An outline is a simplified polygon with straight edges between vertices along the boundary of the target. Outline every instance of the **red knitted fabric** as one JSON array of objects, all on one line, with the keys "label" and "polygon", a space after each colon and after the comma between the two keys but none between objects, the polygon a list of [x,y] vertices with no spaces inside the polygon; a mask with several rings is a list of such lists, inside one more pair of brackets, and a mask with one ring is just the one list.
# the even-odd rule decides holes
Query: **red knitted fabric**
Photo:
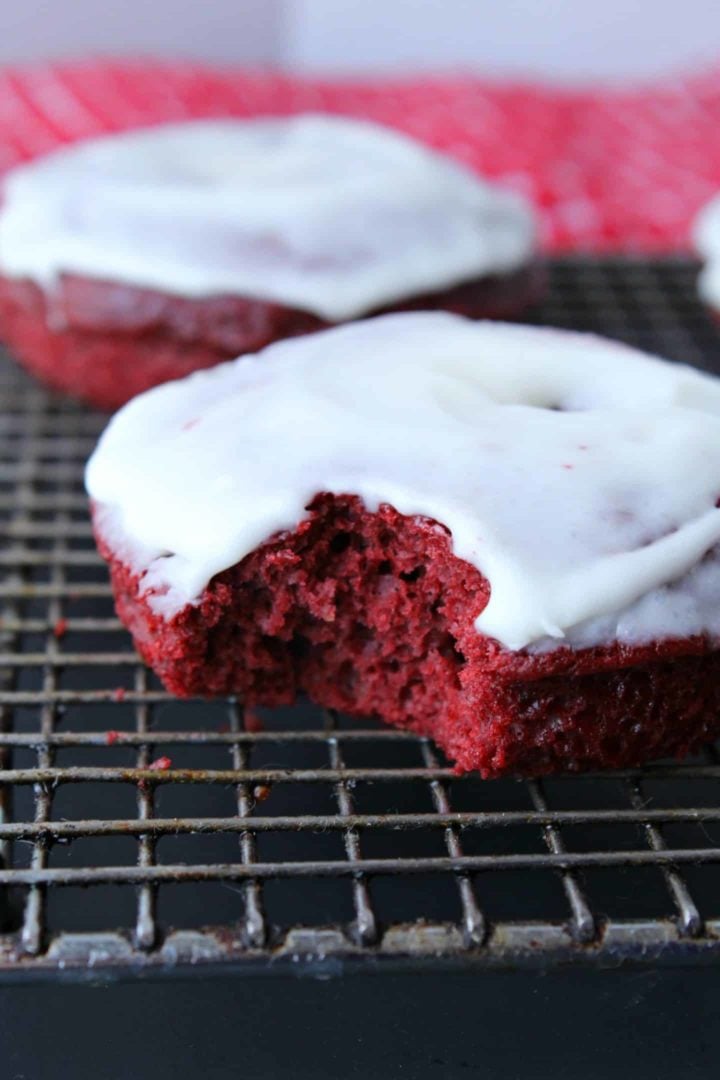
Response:
[{"label": "red knitted fabric", "polygon": [[720,186],[720,69],[633,89],[563,90],[516,84],[495,84],[472,77],[332,82],[245,71],[224,71],[182,62],[146,62],[94,61],[6,69],[0,73],[0,170],[68,141],[138,125],[203,116],[273,114],[318,110],[363,117],[402,129],[531,197],[542,214],[545,245],[551,250],[634,250],[648,252],[686,248],[689,224],[698,209]]}]

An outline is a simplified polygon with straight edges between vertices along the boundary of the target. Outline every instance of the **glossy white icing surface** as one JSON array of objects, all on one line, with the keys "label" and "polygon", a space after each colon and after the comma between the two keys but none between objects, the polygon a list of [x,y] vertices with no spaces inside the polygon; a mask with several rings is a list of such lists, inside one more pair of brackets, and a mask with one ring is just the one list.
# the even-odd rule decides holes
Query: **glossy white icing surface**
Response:
[{"label": "glossy white icing surface", "polygon": [[693,237],[695,248],[704,262],[698,280],[698,288],[701,298],[710,306],[720,309],[720,193],[702,208],[693,225]]},{"label": "glossy white icing surface", "polygon": [[534,252],[534,215],[522,198],[482,181],[463,166],[388,128],[345,118],[307,114],[292,118],[198,121],[123,133],[78,144],[13,170],[6,178],[0,221],[0,268],[7,276],[31,278],[50,290],[62,271],[140,286],[192,298],[221,294],[251,296],[306,310],[333,322],[354,317],[379,307],[485,275],[509,273],[529,261]]},{"label": "glossy white icing surface", "polygon": [[441,312],[384,316],[273,345],[261,352],[152,390],[126,405],[111,421],[87,467],[87,489],[104,511],[103,531],[164,596],[153,600],[166,615],[197,599],[211,577],[239,560],[277,531],[295,527],[316,492],[357,493],[371,510],[386,501],[405,515],[427,515],[450,528],[454,552],[487,575],[492,592],[476,627],[511,649],[549,647],[563,638],[574,647],[616,640],[633,643],[699,632],[720,636],[720,563],[715,555],[703,561],[720,537],[720,380],[594,336],[505,324],[477,323]]}]

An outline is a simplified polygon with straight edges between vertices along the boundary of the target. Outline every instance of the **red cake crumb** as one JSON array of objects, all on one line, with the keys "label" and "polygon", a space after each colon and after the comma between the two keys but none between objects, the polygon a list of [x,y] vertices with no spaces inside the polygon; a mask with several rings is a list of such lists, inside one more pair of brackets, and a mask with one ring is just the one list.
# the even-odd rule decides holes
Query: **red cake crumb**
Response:
[{"label": "red cake crumb", "polygon": [[252,733],[257,733],[263,731],[264,727],[262,719],[255,709],[248,707],[244,709],[244,727],[247,732]]},{"label": "red cake crumb", "polygon": [[404,517],[388,505],[371,514],[356,497],[321,494],[311,502],[308,517],[294,530],[275,535],[236,565],[212,578],[197,605],[188,605],[167,621],[154,613],[139,574],[118,559],[100,533],[98,546],[110,565],[118,614],[132,633],[139,652],[172,692],[181,696],[239,694],[247,706],[290,703],[303,693],[319,704],[353,715],[375,715],[387,722],[434,738],[460,771],[478,770],[485,778],[636,765],[658,757],[685,754],[720,733],[720,656],[702,636],[629,647],[619,644],[574,651],[566,647],[538,655],[509,651],[476,631],[474,621],[489,600],[489,584],[477,569],[452,554],[448,530],[429,519]]},{"label": "red cake crumb", "polygon": [[[267,301],[229,296],[189,299],[140,288],[65,275],[51,300],[34,282],[0,277],[0,337],[29,371],[53,387],[108,410],[117,408],[135,395],[151,387],[248,352],[254,352],[277,340],[314,331],[329,325],[314,315]],[[536,299],[542,288],[542,271],[534,264],[509,275],[476,279],[443,292],[418,297],[391,310],[445,309],[474,318],[510,318]]]},{"label": "red cake crumb", "polygon": [[112,693],[113,700],[118,703],[124,702],[126,695],[126,689],[123,687],[116,687]]},{"label": "red cake crumb", "polygon": [[259,784],[254,787],[252,792],[254,800],[259,803],[264,802],[269,796],[271,794],[272,786],[268,784]]},{"label": "red cake crumb", "polygon": [[147,768],[153,771],[165,771],[170,769],[172,765],[172,760],[167,756],[160,756],[149,764]]},{"label": "red cake crumb", "polygon": [[66,634],[68,627],[68,623],[66,618],[59,618],[55,623],[53,627],[53,635],[58,639],[62,638]]}]

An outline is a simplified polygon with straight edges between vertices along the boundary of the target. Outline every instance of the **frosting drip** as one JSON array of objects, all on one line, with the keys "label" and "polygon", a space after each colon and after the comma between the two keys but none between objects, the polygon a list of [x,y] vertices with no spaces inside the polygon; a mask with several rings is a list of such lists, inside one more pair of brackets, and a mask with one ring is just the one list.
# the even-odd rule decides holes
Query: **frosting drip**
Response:
[{"label": "frosting drip", "polygon": [[77,144],[15,169],[6,177],[0,223],[0,270],[8,276],[32,278],[49,290],[62,272],[136,285],[193,298],[222,294],[250,296],[309,311],[329,321],[340,321],[430,291],[437,291],[480,276],[509,273],[530,260],[534,246],[534,216],[522,198],[482,181],[467,168],[386,127],[337,117],[307,114],[292,118],[198,121],[123,133]]},{"label": "frosting drip", "polygon": [[720,634],[720,562],[713,550],[720,537],[720,380],[591,335],[470,321],[441,312],[384,316],[270,346],[262,352],[154,389],[125,406],[110,423],[87,467],[87,490],[105,514],[104,530],[162,592],[154,601],[167,615],[196,600],[213,575],[235,563],[277,531],[295,527],[316,492],[358,494],[371,510],[386,501],[404,514],[430,516],[451,529],[453,550],[488,577],[492,596],[476,627],[511,649],[546,649],[561,641],[577,647],[620,640],[629,644],[694,633]]}]

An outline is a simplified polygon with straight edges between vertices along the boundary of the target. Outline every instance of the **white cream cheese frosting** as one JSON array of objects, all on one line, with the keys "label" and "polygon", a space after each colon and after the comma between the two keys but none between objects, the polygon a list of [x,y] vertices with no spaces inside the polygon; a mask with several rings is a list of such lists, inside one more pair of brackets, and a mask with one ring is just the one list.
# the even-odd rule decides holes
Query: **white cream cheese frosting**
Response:
[{"label": "white cream cheese frosting", "polygon": [[113,417],[87,467],[87,490],[100,507],[103,533],[163,595],[151,600],[167,616],[197,599],[213,575],[232,565],[279,530],[295,528],[316,493],[357,494],[371,511],[388,502],[404,515],[426,515],[450,528],[454,553],[477,567],[488,578],[492,594],[476,628],[511,649],[545,649],[563,641],[577,647],[620,639],[628,644],[700,632],[720,636],[720,560],[712,550],[720,537],[720,380],[592,335],[468,320],[441,312],[383,316],[282,343],[143,394]]},{"label": "white cream cheese frosting", "polygon": [[704,263],[698,279],[698,290],[703,301],[714,308],[720,308],[720,192],[705,205],[697,216],[693,226],[693,240],[696,251]]},{"label": "white cream cheese frosting", "polygon": [[483,181],[467,168],[405,136],[379,125],[327,115],[306,114],[291,118],[195,121],[117,134],[77,144],[12,170],[5,179],[0,217],[0,271],[10,277],[30,278],[50,291],[63,272],[155,289],[193,299],[220,294],[249,296],[299,308],[331,321],[341,321],[429,291],[438,291],[477,277],[512,272],[532,259],[535,242],[534,216],[522,198]]}]

